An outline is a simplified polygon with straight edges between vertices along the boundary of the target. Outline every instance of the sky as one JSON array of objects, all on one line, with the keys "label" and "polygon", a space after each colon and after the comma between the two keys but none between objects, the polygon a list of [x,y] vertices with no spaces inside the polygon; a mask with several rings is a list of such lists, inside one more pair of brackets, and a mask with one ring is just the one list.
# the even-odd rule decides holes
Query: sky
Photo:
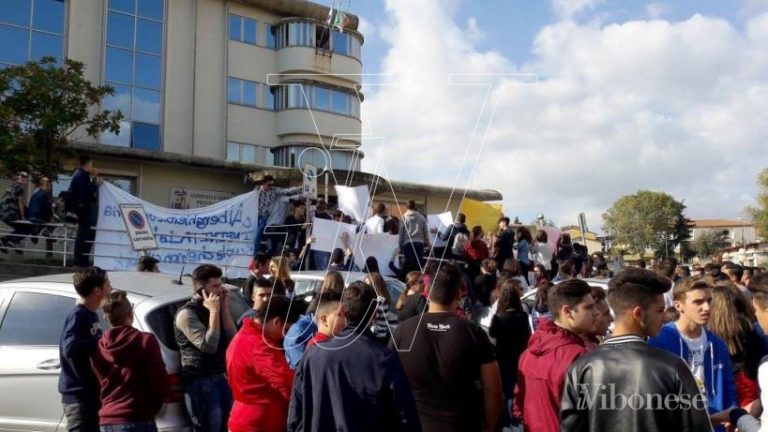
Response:
[{"label": "sky", "polygon": [[560,225],[575,224],[578,213],[585,212],[590,229],[600,231],[603,213],[620,197],[644,189],[667,192],[687,205],[688,218],[744,218],[744,207],[755,202],[757,175],[768,163],[768,0],[686,0],[662,2],[615,0],[351,0],[340,6],[359,16],[363,44],[363,170],[397,180],[478,189],[493,189],[503,193],[504,214],[529,222],[540,212]]}]

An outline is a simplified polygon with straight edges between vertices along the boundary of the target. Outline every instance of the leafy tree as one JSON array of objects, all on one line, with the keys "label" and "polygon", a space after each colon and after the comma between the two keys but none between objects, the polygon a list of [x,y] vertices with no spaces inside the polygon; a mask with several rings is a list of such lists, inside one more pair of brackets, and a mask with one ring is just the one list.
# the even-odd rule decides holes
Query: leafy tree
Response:
[{"label": "leafy tree", "polygon": [[643,254],[649,248],[655,251],[656,255],[662,257],[672,255],[672,251],[682,242],[690,238],[689,220],[684,216],[685,205],[666,193],[641,190],[634,194],[621,197],[603,215],[603,230],[614,237],[614,246],[632,253]]},{"label": "leafy tree", "polygon": [[19,66],[8,67],[0,71],[0,144],[2,148],[0,155],[0,171],[6,175],[25,170],[37,175],[44,175],[55,178],[62,168],[61,162],[73,153],[69,141],[77,138],[84,132],[93,138],[105,131],[119,133],[119,122],[123,117],[122,113],[106,110],[99,112],[95,109],[105,96],[115,94],[111,86],[94,86],[83,77],[84,64],[73,60],[66,60],[60,65],[54,57],[45,57],[38,62],[29,62]]},{"label": "leafy tree", "polygon": [[758,175],[758,183],[760,190],[757,197],[757,206],[755,207],[750,206],[746,210],[755,225],[756,230],[758,235],[764,239],[768,239],[768,168],[766,168]]},{"label": "leafy tree", "polygon": [[698,257],[703,259],[713,256],[714,254],[728,246],[726,231],[702,231],[691,243],[691,248]]}]

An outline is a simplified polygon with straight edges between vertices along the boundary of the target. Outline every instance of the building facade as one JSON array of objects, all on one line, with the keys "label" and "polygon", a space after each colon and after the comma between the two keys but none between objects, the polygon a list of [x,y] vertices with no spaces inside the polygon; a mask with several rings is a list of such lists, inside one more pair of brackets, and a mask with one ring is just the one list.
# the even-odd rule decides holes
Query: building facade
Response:
[{"label": "building facade", "polygon": [[750,222],[735,220],[711,219],[700,219],[698,220],[693,220],[691,231],[691,241],[695,240],[698,236],[705,232],[714,233],[722,233],[729,246],[736,246],[754,243],[758,241],[758,237],[756,233],[755,226]]}]

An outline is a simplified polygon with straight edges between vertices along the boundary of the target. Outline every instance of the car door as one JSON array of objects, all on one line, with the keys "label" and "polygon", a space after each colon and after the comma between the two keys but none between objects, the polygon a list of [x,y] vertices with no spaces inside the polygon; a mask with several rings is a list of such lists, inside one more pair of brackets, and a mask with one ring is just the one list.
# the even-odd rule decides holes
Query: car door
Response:
[{"label": "car door", "polygon": [[55,431],[63,417],[61,397],[58,391],[58,379],[60,368],[58,346],[63,324],[68,313],[76,304],[76,299],[63,293],[18,289],[0,290],[4,305],[0,312],[0,431],[21,430]]}]

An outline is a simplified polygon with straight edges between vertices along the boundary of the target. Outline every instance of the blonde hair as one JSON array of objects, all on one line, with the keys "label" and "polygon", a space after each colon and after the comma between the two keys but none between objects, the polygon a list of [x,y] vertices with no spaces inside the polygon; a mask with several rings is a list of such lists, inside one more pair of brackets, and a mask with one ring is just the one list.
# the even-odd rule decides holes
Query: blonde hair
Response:
[{"label": "blonde hair", "polygon": [[385,280],[381,274],[376,272],[372,272],[367,275],[365,279],[369,285],[373,287],[378,295],[384,298],[386,304],[391,304],[391,299],[389,291]]},{"label": "blonde hair", "polygon": [[282,280],[286,280],[290,279],[290,274],[287,259],[281,256],[276,256],[271,259],[271,264],[274,264],[277,269],[277,274],[274,276],[278,279]]},{"label": "blonde hair", "polygon": [[327,292],[329,291],[334,292],[343,293],[345,285],[344,278],[339,272],[335,271],[329,271],[325,276],[322,283],[321,292]]},{"label": "blonde hair", "polygon": [[423,276],[421,272],[415,271],[410,271],[406,276],[406,288],[400,295],[396,303],[396,309],[401,310],[404,305],[406,300],[408,296],[408,291],[415,285],[423,281]]}]

